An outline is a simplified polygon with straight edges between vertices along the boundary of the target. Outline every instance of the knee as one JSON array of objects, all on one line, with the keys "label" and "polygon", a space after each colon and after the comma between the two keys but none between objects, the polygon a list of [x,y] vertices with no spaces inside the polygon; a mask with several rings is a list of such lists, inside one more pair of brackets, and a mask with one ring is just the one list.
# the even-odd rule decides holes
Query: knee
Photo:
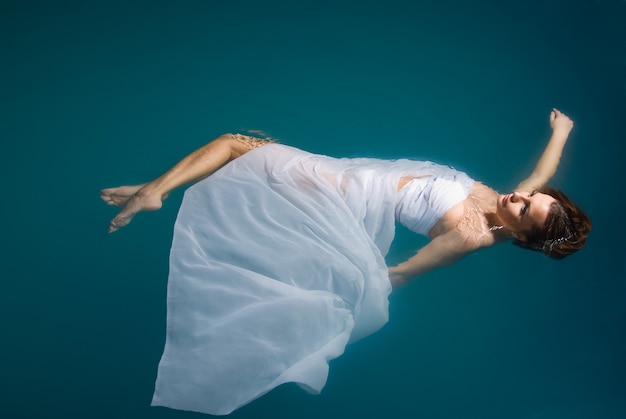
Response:
[{"label": "knee", "polygon": [[214,139],[214,141],[218,141],[217,140],[225,142],[233,141],[235,138],[235,134],[229,133],[224,133]]},{"label": "knee", "polygon": [[228,150],[232,159],[236,158],[244,154],[247,150],[239,139],[237,134],[226,133],[219,136],[212,141],[215,145]]}]

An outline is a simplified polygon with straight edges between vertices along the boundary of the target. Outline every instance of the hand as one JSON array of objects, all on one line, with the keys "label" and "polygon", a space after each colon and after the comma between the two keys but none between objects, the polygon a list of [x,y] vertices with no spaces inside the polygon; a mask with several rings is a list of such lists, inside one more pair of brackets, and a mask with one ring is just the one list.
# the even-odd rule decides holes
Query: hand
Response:
[{"label": "hand", "polygon": [[554,108],[550,115],[550,125],[554,133],[561,133],[567,136],[572,129],[574,125],[573,121],[569,117],[558,110]]},{"label": "hand", "polygon": [[396,267],[392,267],[388,268],[389,276],[390,281],[393,288],[396,288],[404,285],[408,282],[406,277],[401,273],[400,272],[397,266]]}]

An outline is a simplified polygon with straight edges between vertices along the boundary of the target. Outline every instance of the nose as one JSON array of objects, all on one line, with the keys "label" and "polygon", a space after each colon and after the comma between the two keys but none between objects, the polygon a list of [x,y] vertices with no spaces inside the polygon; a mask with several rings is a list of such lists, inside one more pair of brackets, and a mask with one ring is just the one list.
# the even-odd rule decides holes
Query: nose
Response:
[{"label": "nose", "polygon": [[515,193],[514,191],[510,199],[511,202],[518,202],[523,201],[528,198],[529,193],[525,193],[517,191]]}]

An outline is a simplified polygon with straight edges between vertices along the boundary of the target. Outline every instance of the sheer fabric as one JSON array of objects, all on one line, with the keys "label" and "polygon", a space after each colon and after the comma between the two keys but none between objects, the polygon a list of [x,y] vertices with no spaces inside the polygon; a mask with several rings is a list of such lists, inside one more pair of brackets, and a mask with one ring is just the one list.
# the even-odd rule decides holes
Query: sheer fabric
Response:
[{"label": "sheer fabric", "polygon": [[397,184],[400,176],[419,175],[415,162],[406,160],[388,161],[373,159],[337,159],[312,154],[284,145],[270,144],[250,151],[186,191],[175,226],[170,262],[166,345],[159,367],[152,405],[220,415],[227,414],[285,382],[295,382],[310,392],[319,393],[327,381],[328,361],[341,355],[347,343],[357,340],[380,329],[388,320],[388,296],[391,290],[384,258],[393,239],[398,198]]}]

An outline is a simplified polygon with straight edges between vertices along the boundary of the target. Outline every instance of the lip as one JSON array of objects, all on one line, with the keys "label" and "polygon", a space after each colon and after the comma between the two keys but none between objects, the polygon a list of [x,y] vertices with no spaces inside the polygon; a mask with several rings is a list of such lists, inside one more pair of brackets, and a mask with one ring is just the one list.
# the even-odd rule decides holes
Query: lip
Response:
[{"label": "lip", "polygon": [[504,197],[502,199],[502,205],[505,206],[509,199],[510,199],[511,195],[512,194],[506,194],[508,195],[504,195]]}]

